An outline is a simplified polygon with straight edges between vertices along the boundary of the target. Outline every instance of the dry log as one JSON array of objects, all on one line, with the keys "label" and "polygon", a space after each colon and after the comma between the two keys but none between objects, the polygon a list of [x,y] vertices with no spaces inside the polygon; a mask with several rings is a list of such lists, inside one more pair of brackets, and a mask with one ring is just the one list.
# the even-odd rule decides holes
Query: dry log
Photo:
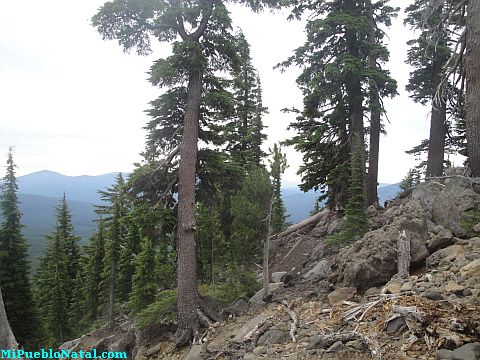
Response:
[{"label": "dry log", "polygon": [[411,260],[410,247],[410,240],[407,236],[404,229],[400,234],[397,241],[397,270],[398,268],[397,276],[403,278],[409,276],[410,264]]},{"label": "dry log", "polygon": [[290,327],[290,331],[289,333],[293,343],[296,343],[295,332],[296,334],[298,323],[298,318],[295,312],[292,310],[287,302],[288,301],[283,300],[282,303],[285,307],[286,312],[288,313],[292,320],[293,321]]},{"label": "dry log", "polygon": [[317,223],[324,215],[325,217],[325,211],[320,211],[320,212],[307,219],[302,221],[299,223],[292,225],[282,232],[274,235],[271,237],[275,238],[278,238],[283,237],[289,235],[306,227],[311,226]]}]

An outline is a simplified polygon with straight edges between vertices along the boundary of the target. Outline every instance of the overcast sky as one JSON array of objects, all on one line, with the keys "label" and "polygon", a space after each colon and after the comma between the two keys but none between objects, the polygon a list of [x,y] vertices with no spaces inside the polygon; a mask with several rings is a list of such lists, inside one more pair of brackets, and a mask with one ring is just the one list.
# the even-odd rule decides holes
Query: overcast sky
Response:
[{"label": "overcast sky", "polygon": [[[94,175],[120,171],[127,172],[133,170],[133,163],[141,160],[139,153],[143,150],[145,133],[142,128],[148,119],[144,112],[149,102],[159,96],[160,90],[150,86],[146,80],[146,73],[152,61],[168,53],[168,45],[156,45],[154,54],[147,57],[124,53],[115,41],[102,41],[100,36],[90,24],[90,18],[102,4],[104,0],[32,0],[14,1],[0,0],[0,164],[4,164],[9,146],[15,146],[15,160],[18,166],[18,176],[45,169],[69,175]],[[253,14],[245,8],[230,7],[236,25],[242,28],[252,47],[252,57],[262,79],[264,103],[270,110],[264,121],[267,126],[268,146],[289,136],[287,126],[294,116],[280,113],[281,108],[301,105],[301,96],[294,81],[299,70],[292,69],[283,74],[271,68],[288,57],[304,40],[303,24],[296,22],[287,22],[285,14]],[[413,103],[404,90],[410,69],[405,63],[407,40],[415,35],[403,26],[403,13],[389,31],[391,60],[388,66],[398,83],[400,96],[386,102],[390,123],[386,127],[388,134],[381,139],[379,181],[390,183],[399,181],[413,165],[413,158],[403,152],[428,136],[428,109]],[[299,182],[296,173],[302,157],[292,149],[287,149],[289,168],[284,177],[290,182]],[[404,6],[410,1],[392,0],[392,5]]]}]

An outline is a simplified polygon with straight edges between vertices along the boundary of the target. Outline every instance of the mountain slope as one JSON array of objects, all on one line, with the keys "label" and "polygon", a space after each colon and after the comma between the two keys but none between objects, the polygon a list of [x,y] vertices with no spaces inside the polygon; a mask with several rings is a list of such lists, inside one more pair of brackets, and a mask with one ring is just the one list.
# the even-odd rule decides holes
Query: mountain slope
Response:
[{"label": "mountain slope", "polygon": [[40,171],[27,175],[18,177],[19,193],[37,195],[55,198],[61,198],[65,191],[67,199],[98,204],[101,201],[97,191],[102,190],[112,185],[115,181],[116,173],[112,173],[95,176],[67,176],[51,171]]},{"label": "mountain slope", "polygon": [[[23,234],[30,244],[29,253],[34,264],[45,248],[47,244],[45,236],[53,231],[55,224],[55,208],[59,203],[59,199],[55,198],[28,194],[18,194],[20,205],[20,211],[22,212]],[[86,243],[88,238],[92,233],[95,227],[94,220],[96,216],[93,204],[85,202],[67,200],[72,216],[72,223],[74,227],[75,235],[81,237],[80,244],[82,245]]]}]

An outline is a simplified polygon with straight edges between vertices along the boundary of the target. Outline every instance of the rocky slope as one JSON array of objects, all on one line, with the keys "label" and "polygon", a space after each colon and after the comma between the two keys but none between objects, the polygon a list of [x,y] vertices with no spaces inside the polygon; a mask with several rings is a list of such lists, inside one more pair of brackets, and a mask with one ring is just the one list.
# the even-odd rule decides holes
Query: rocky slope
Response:
[{"label": "rocky slope", "polygon": [[[325,246],[325,238],[341,229],[342,220],[339,215],[325,210],[302,224],[293,227],[272,238],[272,302],[264,304],[261,291],[248,301],[240,300],[227,309],[228,319],[213,325],[205,332],[203,344],[176,351],[170,339],[174,328],[160,327],[139,332],[128,318],[112,333],[101,332],[87,335],[63,347],[89,349],[128,350],[132,359],[346,359],[439,359],[472,360],[480,358],[480,179],[454,176],[431,180],[418,186],[412,193],[389,204],[387,209],[369,209],[371,229],[365,236],[340,249]],[[410,250],[401,252],[405,245]]]}]

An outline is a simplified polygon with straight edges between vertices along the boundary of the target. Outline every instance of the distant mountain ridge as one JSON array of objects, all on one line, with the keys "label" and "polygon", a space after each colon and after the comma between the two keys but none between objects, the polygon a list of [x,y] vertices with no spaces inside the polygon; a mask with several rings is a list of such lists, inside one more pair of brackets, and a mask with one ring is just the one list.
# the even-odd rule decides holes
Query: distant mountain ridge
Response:
[{"label": "distant mountain ridge", "polygon": [[[54,172],[45,170],[18,177],[19,193],[29,194],[57,198],[62,198],[64,191],[68,200],[73,200],[87,202],[98,204],[101,202],[98,190],[103,190],[113,184],[118,173],[109,173],[96,176],[83,175],[81,176],[68,176]],[[128,174],[122,173],[126,177]]]},{"label": "distant mountain ridge", "polygon": [[[46,245],[45,235],[52,232],[55,224],[55,208],[65,193],[71,213],[76,236],[81,237],[81,244],[85,244],[95,229],[94,221],[96,217],[94,204],[100,205],[101,201],[98,192],[114,184],[117,173],[111,173],[95,176],[68,176],[46,170],[18,177],[20,209],[23,214],[22,222],[25,226],[23,232],[31,245],[30,250],[31,258],[35,261],[42,252]],[[282,196],[289,216],[288,221],[292,223],[296,223],[308,217],[320,193],[311,191],[304,193],[290,182],[284,182],[286,186],[282,188]],[[394,198],[399,190],[399,184],[380,184],[378,190],[381,205],[388,199]],[[125,178],[129,175],[123,173]]]}]

